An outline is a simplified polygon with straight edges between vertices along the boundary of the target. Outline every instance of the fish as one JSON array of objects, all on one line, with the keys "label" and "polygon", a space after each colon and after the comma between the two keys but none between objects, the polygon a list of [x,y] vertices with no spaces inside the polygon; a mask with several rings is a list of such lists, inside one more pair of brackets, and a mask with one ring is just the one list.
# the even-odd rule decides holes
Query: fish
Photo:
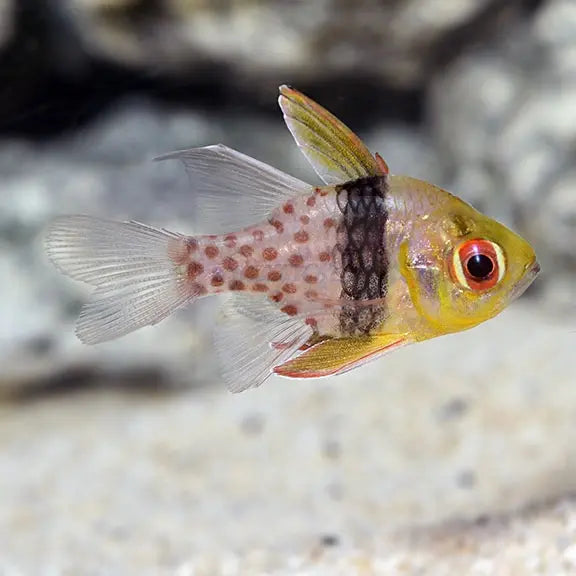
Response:
[{"label": "fish", "polygon": [[531,245],[516,233],[440,187],[412,177],[392,174],[380,153],[372,154],[356,134],[322,106],[286,84],[279,88],[279,107],[295,142],[323,183],[312,185],[221,144],[167,153],[156,161],[180,160],[191,182],[195,219],[190,236],[136,222],[118,222],[85,215],[67,215],[56,218],[49,226],[45,239],[47,255],[60,272],[95,287],[94,298],[83,306],[75,332],[86,345],[108,341],[162,321],[179,308],[206,296],[227,295],[214,331],[214,345],[224,379],[232,393],[258,387],[274,374],[289,378],[320,378],[344,373],[401,347],[477,326],[500,313],[531,284],[541,268]]}]

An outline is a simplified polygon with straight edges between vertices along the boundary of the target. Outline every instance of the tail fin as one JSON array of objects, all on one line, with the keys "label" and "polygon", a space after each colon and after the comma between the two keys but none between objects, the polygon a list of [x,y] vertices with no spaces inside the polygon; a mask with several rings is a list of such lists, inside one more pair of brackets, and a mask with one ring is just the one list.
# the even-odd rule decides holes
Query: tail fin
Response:
[{"label": "tail fin", "polygon": [[85,216],[66,216],[57,219],[50,225],[45,242],[47,252],[52,262],[60,271],[74,279],[81,280],[96,287],[93,300],[84,306],[77,323],[76,332],[81,341],[89,345],[117,338],[141,327],[157,323],[195,296],[186,289],[185,278],[178,272],[178,266],[169,256],[183,237],[165,230],[160,230],[135,222],[113,222]]}]

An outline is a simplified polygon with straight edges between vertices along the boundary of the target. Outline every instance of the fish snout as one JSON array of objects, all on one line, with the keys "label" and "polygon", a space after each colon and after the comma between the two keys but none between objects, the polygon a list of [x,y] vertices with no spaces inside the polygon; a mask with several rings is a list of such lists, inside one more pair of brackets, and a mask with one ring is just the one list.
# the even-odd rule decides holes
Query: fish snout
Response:
[{"label": "fish snout", "polygon": [[541,269],[540,263],[535,258],[533,262],[529,267],[529,273],[532,278],[534,278],[540,273]]},{"label": "fish snout", "polygon": [[514,300],[524,293],[526,289],[530,286],[536,277],[540,272],[541,268],[539,263],[535,256],[532,261],[525,266],[525,272],[521,279],[512,291],[512,300]]}]

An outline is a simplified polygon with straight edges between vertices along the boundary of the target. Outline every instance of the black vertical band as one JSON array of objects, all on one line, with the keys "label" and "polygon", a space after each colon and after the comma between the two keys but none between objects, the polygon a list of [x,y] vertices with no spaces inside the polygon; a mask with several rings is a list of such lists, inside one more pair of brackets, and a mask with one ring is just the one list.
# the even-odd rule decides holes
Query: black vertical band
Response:
[{"label": "black vertical band", "polygon": [[[340,275],[342,288],[341,299],[355,301],[383,300],[387,295],[389,262],[386,247],[386,226],[388,215],[385,199],[388,189],[387,179],[383,176],[371,176],[352,181],[336,187],[337,201],[342,217],[337,230],[337,247],[341,260],[341,271]],[[382,303],[363,306],[344,306],[340,319],[340,328],[346,335],[367,334],[382,321],[385,310]]]}]

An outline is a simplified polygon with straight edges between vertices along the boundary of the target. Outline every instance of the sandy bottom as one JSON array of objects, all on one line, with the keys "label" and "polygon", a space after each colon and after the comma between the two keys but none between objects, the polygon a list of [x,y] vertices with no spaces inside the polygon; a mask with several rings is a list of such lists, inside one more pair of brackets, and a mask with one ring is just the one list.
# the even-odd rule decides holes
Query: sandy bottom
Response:
[{"label": "sandy bottom", "polygon": [[576,327],[574,320],[554,320],[532,308],[516,306],[492,321],[472,331],[407,348],[345,376],[313,382],[276,379],[260,389],[239,395],[229,394],[221,384],[196,390],[149,393],[114,389],[113,381],[95,389],[0,404],[0,574],[189,575],[341,575],[357,574],[470,575],[576,574],[576,502],[568,498],[576,487]]}]

